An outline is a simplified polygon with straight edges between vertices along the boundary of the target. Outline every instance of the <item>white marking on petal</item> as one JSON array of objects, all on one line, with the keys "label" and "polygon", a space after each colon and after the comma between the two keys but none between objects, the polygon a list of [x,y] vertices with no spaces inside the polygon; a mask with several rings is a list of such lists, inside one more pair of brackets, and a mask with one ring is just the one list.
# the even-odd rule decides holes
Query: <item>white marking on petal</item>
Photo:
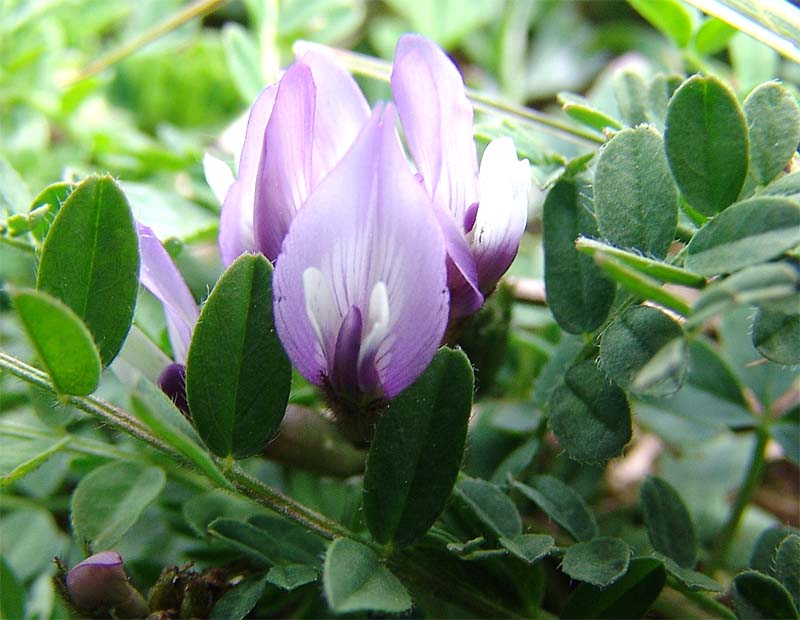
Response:
[{"label": "white marking on petal", "polygon": [[209,186],[219,202],[223,203],[230,187],[234,181],[234,177],[232,171],[226,163],[206,152],[203,158],[203,166],[205,178]]},{"label": "white marking on petal", "polygon": [[315,267],[309,267],[303,271],[303,282],[305,302],[307,316],[315,332],[324,359],[328,362],[332,362],[336,338],[342,318],[339,312],[331,285],[322,272]]},{"label": "white marking on petal", "polygon": [[360,367],[366,357],[370,355],[374,357],[377,353],[377,350],[387,336],[389,329],[390,312],[387,286],[382,280],[374,285],[370,295],[368,319],[366,325],[366,337],[363,341],[359,354],[358,362]]}]

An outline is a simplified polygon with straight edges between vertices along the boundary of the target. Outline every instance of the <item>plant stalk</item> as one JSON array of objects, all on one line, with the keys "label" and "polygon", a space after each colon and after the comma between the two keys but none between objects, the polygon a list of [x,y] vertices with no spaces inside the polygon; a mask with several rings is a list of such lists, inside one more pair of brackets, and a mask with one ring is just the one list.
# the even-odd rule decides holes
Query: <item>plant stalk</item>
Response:
[{"label": "plant stalk", "polygon": [[63,86],[68,87],[98,74],[141,49],[152,42],[171,32],[191,20],[210,14],[226,4],[229,0],[200,0],[185,7],[144,33],[105,54],[87,66],[76,75],[67,81]]},{"label": "plant stalk", "polygon": [[768,419],[766,415],[759,426],[755,428],[756,440],[749,466],[744,480],[740,488],[727,519],[718,537],[709,562],[710,571],[720,569],[726,560],[743,515],[763,474],[765,463],[766,448],[769,440]]}]

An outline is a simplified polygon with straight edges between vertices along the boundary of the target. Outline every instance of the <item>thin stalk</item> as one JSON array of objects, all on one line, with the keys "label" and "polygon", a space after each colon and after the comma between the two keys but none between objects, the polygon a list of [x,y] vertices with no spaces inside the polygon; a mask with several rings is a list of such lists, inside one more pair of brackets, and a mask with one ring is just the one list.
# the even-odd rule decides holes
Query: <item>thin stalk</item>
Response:
[{"label": "thin stalk", "polygon": [[[385,558],[388,551],[376,542],[364,539],[343,525],[317,512],[244,472],[236,463],[222,469],[226,477],[240,494],[280,514],[329,540],[344,537],[360,541]],[[462,584],[456,584],[446,575],[432,574],[420,566],[405,562],[400,573],[408,579],[420,579],[423,587],[436,590],[444,598],[486,617],[523,617],[515,612],[485,597],[479,592]],[[185,463],[192,465],[173,449],[165,444],[128,413],[99,398],[70,396],[65,398],[65,402],[119,429],[140,439],[149,445]],[[5,353],[0,350],[0,369],[22,380],[55,394],[58,392],[44,373]],[[2,425],[0,431],[14,432],[14,425]],[[80,446],[76,438],[68,444],[73,450]],[[16,428],[16,433],[20,435],[24,433],[22,429]],[[203,471],[197,471],[214,483]],[[217,464],[222,465],[222,459],[217,459]],[[81,446],[88,450],[90,446]]]},{"label": "thin stalk", "polygon": [[[605,138],[598,133],[578,127],[544,113],[497,98],[467,87],[466,91],[473,104],[474,109],[478,111],[501,116],[537,126],[561,137],[583,143],[588,142],[595,145],[605,144]],[[381,81],[388,82],[391,74],[391,64],[386,61],[345,49],[322,46],[332,52],[350,72]],[[297,51],[319,45],[300,41],[296,46]]]},{"label": "thin stalk", "polygon": [[63,85],[68,87],[88,78],[98,74],[115,64],[138,51],[150,43],[167,34],[193,19],[202,17],[215,11],[228,2],[228,0],[200,0],[185,7],[152,28],[131,40],[112,50],[91,63]]},{"label": "thin stalk", "polygon": [[[231,481],[238,490],[252,499],[302,525],[329,540],[341,537],[361,540],[356,534],[341,524],[307,507],[286,495],[244,472],[239,466],[234,464],[226,473],[226,477]],[[381,549],[377,544],[361,541],[377,551]]]},{"label": "thin stalk", "polygon": [[[233,465],[225,470],[226,478],[246,496],[255,501],[292,519],[330,539],[340,536],[358,538],[353,532],[337,523],[311,510],[243,472],[238,466]],[[121,409],[99,398],[69,396],[65,398],[66,403],[100,419],[114,427],[136,437],[151,446],[174,457],[184,460],[175,450],[153,435],[140,421]],[[56,394],[56,389],[49,380],[46,374],[5,353],[0,350],[0,368],[25,381]]]},{"label": "thin stalk", "polygon": [[711,570],[719,569],[723,566],[741,521],[743,514],[751,499],[755,490],[761,479],[764,470],[766,450],[770,435],[768,429],[768,419],[766,415],[759,426],[755,428],[756,440],[749,466],[743,483],[739,490],[734,503],[714,547],[709,565]]},{"label": "thin stalk", "polygon": [[36,248],[31,244],[19,239],[5,235],[0,235],[0,242],[1,242],[9,246],[23,251],[27,253],[34,254],[36,253]]},{"label": "thin stalk", "polygon": [[84,397],[60,395],[45,373],[5,353],[0,350],[0,368],[27,382],[50,392],[57,396],[66,404],[71,405],[102,420],[112,426],[134,436],[155,448],[174,455],[176,451],[156,437],[138,420],[125,411],[101,399],[92,396]]},{"label": "thin stalk", "polygon": [[[768,46],[785,57],[796,62],[800,62],[800,49],[792,40],[777,33],[768,19],[766,24],[755,20],[753,16],[739,12],[730,2],[718,0],[683,0],[688,4],[732,26]],[[788,3],[781,0],[763,0],[754,9],[759,14],[770,11],[777,17],[790,23],[800,19],[800,12]]]},{"label": "thin stalk", "polygon": [[732,610],[712,597],[702,592],[694,591],[684,586],[673,577],[669,576],[668,585],[693,603],[698,607],[718,617],[728,620],[735,620],[736,616]]}]

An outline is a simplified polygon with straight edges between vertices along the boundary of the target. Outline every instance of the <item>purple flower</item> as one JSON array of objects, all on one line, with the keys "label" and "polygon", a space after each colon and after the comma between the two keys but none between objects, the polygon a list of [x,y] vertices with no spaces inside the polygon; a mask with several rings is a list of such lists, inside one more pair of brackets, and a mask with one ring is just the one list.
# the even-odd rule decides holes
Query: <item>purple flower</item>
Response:
[{"label": "purple flower", "polygon": [[434,209],[446,240],[448,256],[448,281],[451,291],[451,311],[454,317],[470,315],[482,305],[484,296],[490,294],[515,257],[526,224],[528,199],[531,183],[529,162],[518,161],[512,139],[503,137],[493,140],[485,149],[479,170],[473,136],[473,111],[466,94],[463,81],[456,67],[438,46],[420,35],[405,35],[398,42],[391,79],[391,87],[408,145],[424,188],[433,199]]},{"label": "purple flower", "polygon": [[146,618],[149,614],[149,609],[141,594],[130,583],[124,568],[122,556],[117,551],[103,551],[93,555],[78,564],[69,571],[66,578],[67,589],[74,604],[85,611],[107,611],[114,610],[114,617],[123,618]]},{"label": "purple flower", "polygon": [[[259,251],[272,261],[276,259],[293,218],[311,192],[339,161],[350,146],[369,117],[369,107],[353,78],[333,60],[322,52],[311,50],[304,53],[284,74],[278,83],[265,88],[251,108],[236,179],[230,186],[224,199],[220,224],[219,242],[222,261],[227,266],[243,251]],[[218,194],[227,183],[228,172],[219,163],[206,158],[206,169],[209,182]]]},{"label": "purple flower", "polygon": [[[393,106],[377,106],[356,140],[339,164],[319,182],[295,217],[276,263],[273,285],[277,331],[287,353],[299,372],[309,381],[333,391],[340,400],[360,403],[393,398],[421,374],[439,347],[447,322],[448,310],[444,241],[428,196],[408,167],[395,127],[396,115]],[[304,125],[300,131],[311,132],[311,128]]]},{"label": "purple flower", "polygon": [[186,283],[166,250],[150,228],[137,221],[137,229],[139,236],[141,262],[140,281],[162,304],[165,311],[168,333],[173,352],[174,363],[167,366],[159,376],[158,385],[175,403],[184,413],[188,413],[185,388],[185,378],[187,355],[193,331],[199,316],[198,307]]}]

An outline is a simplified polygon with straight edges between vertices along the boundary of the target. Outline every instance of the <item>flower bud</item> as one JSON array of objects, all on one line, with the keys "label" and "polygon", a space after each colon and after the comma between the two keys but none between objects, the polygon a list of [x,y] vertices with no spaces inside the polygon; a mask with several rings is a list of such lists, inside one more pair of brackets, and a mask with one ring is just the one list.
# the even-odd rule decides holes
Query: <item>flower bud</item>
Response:
[{"label": "flower bud", "polygon": [[121,555],[115,551],[104,551],[93,555],[72,568],[67,575],[66,581],[68,593],[76,606],[87,611],[113,610],[114,618],[147,618],[149,610],[141,594],[131,585],[124,568]]},{"label": "flower bud", "polygon": [[190,417],[186,391],[186,369],[185,365],[177,363],[173,363],[168,365],[160,375],[157,382],[162,391],[173,401],[176,406],[187,418]]}]

